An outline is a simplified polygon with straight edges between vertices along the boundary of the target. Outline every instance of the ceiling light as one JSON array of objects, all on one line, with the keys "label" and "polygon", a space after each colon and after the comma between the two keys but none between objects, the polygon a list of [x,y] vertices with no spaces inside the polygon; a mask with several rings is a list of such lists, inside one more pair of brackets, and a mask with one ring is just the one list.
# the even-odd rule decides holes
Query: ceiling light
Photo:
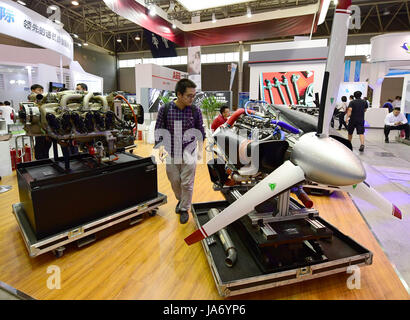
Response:
[{"label": "ceiling light", "polygon": [[48,8],[51,10],[55,11],[58,10],[57,6],[53,5],[50,5]]},{"label": "ceiling light", "polygon": [[73,34],[73,37],[77,39],[78,39],[78,35],[77,34]]},{"label": "ceiling light", "polygon": [[336,8],[338,4],[338,0],[333,0],[333,3]]},{"label": "ceiling light", "polygon": [[17,3],[22,4],[20,5],[26,6],[26,3],[24,1],[18,0]]},{"label": "ceiling light", "polygon": [[216,20],[215,13],[212,13],[212,23],[216,23]]},{"label": "ceiling light", "polygon": [[322,24],[325,20],[330,3],[330,0],[324,0],[323,2],[321,11],[319,16],[318,25]]},{"label": "ceiling light", "polygon": [[122,41],[122,39],[118,38],[116,41],[119,43],[123,42]]},{"label": "ceiling light", "polygon": [[390,11],[386,9],[382,14],[384,16],[389,15],[391,12]]},{"label": "ceiling light", "polygon": [[140,36],[136,36],[135,39],[135,40],[139,41],[141,39]]},{"label": "ceiling light", "polygon": [[173,21],[172,28],[175,29],[176,29],[175,21],[174,23]]},{"label": "ceiling light", "polygon": [[85,42],[84,41],[83,46],[88,46],[88,44],[89,43]]},{"label": "ceiling light", "polygon": [[78,6],[79,4],[79,2],[77,1],[71,1],[72,5]]},{"label": "ceiling light", "polygon": [[82,44],[81,43],[77,43],[78,48],[79,47],[82,47]]},{"label": "ceiling light", "polygon": [[247,16],[248,18],[252,17],[252,15],[251,8],[249,7],[247,7]]},{"label": "ceiling light", "polygon": [[156,15],[156,9],[154,5],[150,5],[149,10],[149,15],[153,17]]}]

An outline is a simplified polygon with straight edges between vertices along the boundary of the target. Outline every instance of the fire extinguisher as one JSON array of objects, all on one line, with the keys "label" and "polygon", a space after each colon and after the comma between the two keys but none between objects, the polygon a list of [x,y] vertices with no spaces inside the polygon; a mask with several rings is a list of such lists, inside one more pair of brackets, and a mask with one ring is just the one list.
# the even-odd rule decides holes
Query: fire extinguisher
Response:
[{"label": "fire extinguisher", "polygon": [[31,149],[29,145],[25,144],[24,149],[25,155],[24,153],[23,160],[25,162],[30,162],[32,160],[31,157]]},{"label": "fire extinguisher", "polygon": [[13,147],[10,151],[11,162],[12,166],[12,167],[13,172],[16,168],[16,151]]},{"label": "fire extinguisher", "polygon": [[17,165],[18,164],[22,162],[21,152],[22,154],[21,149],[19,149],[18,152],[18,157],[16,154],[16,167]]}]

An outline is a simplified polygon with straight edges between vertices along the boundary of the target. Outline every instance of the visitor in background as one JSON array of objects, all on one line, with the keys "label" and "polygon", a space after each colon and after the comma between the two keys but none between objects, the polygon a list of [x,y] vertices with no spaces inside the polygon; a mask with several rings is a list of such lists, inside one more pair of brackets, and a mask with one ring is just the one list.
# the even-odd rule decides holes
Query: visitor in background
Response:
[{"label": "visitor in background", "polygon": [[[52,143],[51,139],[49,137],[43,136],[36,136],[35,139],[35,144],[34,148],[35,158],[36,160],[47,159],[49,158],[49,151],[51,147]],[[42,95],[44,92],[44,87],[38,84],[33,84],[31,87],[31,95],[35,94],[36,95]]]},{"label": "visitor in background", "polygon": [[347,125],[345,121],[345,117],[348,105],[347,104],[347,98],[346,96],[342,96],[340,104],[339,102],[336,107],[338,119],[339,119],[339,126],[338,130],[341,130],[342,126],[343,125],[347,131]]},{"label": "visitor in background", "polygon": [[76,91],[82,91],[80,92],[88,91],[88,86],[84,83],[78,83],[76,86]]},{"label": "visitor in background", "polygon": [[388,98],[387,102],[384,103],[382,107],[383,108],[388,108],[388,112],[391,113],[393,110],[393,100],[389,99]]},{"label": "visitor in background", "polygon": [[399,107],[400,109],[401,107],[401,98],[400,96],[396,96],[396,97],[392,104],[393,104],[393,108]]},{"label": "visitor in background", "polygon": [[364,151],[364,123],[365,121],[364,116],[367,109],[367,104],[365,100],[361,99],[362,93],[359,91],[357,91],[353,94],[355,99],[350,102],[348,108],[347,114],[348,132],[348,139],[351,143],[353,133],[355,129],[359,136],[361,145],[360,146],[359,151],[362,152]]},{"label": "visitor in background", "polygon": [[386,116],[385,121],[384,131],[385,137],[385,142],[389,144],[389,139],[388,137],[391,130],[405,130],[405,137],[408,141],[409,139],[409,125],[407,120],[403,113],[401,113],[401,111],[400,107],[395,107],[393,111]]},{"label": "visitor in background", "polygon": [[227,121],[230,115],[230,111],[229,107],[225,105],[220,108],[220,113],[214,120],[211,126],[211,128],[213,132]]}]

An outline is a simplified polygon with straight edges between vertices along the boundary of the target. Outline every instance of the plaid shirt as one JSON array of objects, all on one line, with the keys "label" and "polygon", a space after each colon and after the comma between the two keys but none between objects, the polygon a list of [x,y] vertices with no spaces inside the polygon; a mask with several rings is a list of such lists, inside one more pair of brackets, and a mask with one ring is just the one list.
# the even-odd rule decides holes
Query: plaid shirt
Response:
[{"label": "plaid shirt", "polygon": [[[205,131],[204,131],[202,114],[200,109],[194,106],[188,106],[181,110],[176,106],[175,102],[170,102],[166,119],[168,123],[165,123],[164,110],[166,108],[162,107],[159,110],[155,128],[155,148],[162,142],[164,145],[166,151],[170,154],[172,158],[182,158],[183,152],[186,148],[186,147],[192,143],[196,146],[196,141],[202,142],[205,138]],[[170,139],[164,139],[164,138],[159,129],[164,129],[168,130]],[[190,129],[197,129],[196,133],[202,136],[201,137],[193,136],[192,132],[186,132]],[[193,112],[193,108],[196,108],[196,113]],[[193,146],[192,151],[195,149]]]}]

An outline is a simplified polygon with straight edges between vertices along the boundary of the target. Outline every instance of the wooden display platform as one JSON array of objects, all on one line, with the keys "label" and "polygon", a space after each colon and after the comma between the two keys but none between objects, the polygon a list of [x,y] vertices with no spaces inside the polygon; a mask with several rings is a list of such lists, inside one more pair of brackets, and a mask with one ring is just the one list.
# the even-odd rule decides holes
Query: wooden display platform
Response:
[{"label": "wooden display platform", "polygon": [[[158,191],[168,196],[168,203],[160,207],[156,216],[79,249],[74,245],[67,247],[64,256],[58,259],[50,253],[33,258],[29,256],[12,211],[12,204],[19,202],[17,179],[15,173],[10,176],[1,178],[0,185],[12,185],[14,189],[0,195],[0,281],[5,283],[37,299],[211,299],[222,299],[219,295],[201,243],[188,247],[183,239],[194,231],[195,225],[192,216],[186,225],[179,225],[179,216],[174,211],[177,202],[173,194],[165,172],[165,165],[158,163]],[[319,210],[320,216],[373,253],[373,264],[360,269],[360,289],[349,289],[347,283],[352,274],[338,274],[323,278],[233,297],[236,299],[370,299],[409,299],[409,295],[386,256],[348,195],[340,192],[334,192],[330,197],[312,196],[315,208]],[[193,202],[224,200],[220,193],[213,191],[206,164],[198,165],[195,182]],[[61,273],[61,289],[48,290],[47,281],[52,274],[46,272],[50,266],[53,271],[57,266]],[[139,143],[135,152],[141,156],[151,155],[152,145]],[[73,200],[61,206],[73,206]]]}]

